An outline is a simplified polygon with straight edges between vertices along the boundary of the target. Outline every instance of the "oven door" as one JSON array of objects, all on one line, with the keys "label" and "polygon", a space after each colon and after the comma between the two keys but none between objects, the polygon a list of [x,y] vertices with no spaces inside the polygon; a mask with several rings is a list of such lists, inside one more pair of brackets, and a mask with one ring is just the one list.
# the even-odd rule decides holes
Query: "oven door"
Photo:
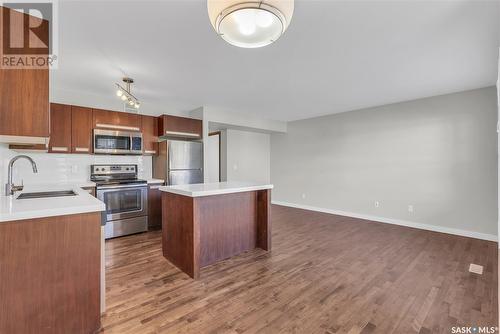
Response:
[{"label": "oven door", "polygon": [[127,185],[115,186],[111,186],[108,188],[105,186],[97,188],[97,198],[104,202],[106,206],[106,221],[110,221],[130,218],[147,215],[148,206],[147,199],[147,185],[142,184],[138,186]]}]

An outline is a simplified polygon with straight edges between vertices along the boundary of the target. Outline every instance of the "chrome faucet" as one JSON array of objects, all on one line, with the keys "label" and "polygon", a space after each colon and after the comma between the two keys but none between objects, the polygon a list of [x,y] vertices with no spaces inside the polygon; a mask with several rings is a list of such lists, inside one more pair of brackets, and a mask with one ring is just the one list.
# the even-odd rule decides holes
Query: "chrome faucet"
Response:
[{"label": "chrome faucet", "polygon": [[21,158],[27,159],[31,163],[33,171],[33,173],[37,173],[37,167],[35,162],[31,157],[24,155],[18,155],[11,159],[8,165],[8,181],[5,187],[5,196],[14,195],[15,191],[19,191],[23,190],[23,183],[19,186],[14,185],[12,181],[12,171],[14,162]]}]

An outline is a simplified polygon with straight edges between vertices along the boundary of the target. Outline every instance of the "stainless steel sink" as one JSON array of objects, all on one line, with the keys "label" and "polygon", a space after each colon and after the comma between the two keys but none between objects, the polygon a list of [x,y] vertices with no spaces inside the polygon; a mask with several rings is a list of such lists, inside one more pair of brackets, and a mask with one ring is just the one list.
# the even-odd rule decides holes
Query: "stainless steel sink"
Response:
[{"label": "stainless steel sink", "polygon": [[66,190],[62,191],[55,191],[41,192],[37,192],[23,193],[18,196],[17,199],[30,199],[41,198],[60,197],[71,196],[75,196],[78,194],[71,190]]}]

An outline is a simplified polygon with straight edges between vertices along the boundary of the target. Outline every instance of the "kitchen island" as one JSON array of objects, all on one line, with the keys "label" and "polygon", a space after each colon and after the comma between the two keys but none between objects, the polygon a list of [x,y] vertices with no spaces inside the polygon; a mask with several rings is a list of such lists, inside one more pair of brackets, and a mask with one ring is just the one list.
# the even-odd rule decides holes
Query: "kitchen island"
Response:
[{"label": "kitchen island", "polygon": [[269,252],[271,248],[271,236],[270,203],[272,185],[243,182],[221,182],[217,183],[196,184],[159,187],[162,192],[162,247],[164,257],[188,275],[195,279],[199,277],[201,268],[258,247]]}]

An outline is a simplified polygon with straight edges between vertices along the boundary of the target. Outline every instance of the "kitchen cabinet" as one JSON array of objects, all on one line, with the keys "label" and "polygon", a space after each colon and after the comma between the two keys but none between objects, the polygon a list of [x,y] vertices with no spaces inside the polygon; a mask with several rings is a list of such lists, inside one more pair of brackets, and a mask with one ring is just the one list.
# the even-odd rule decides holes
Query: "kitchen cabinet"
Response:
[{"label": "kitchen cabinet", "polygon": [[161,192],[158,188],[163,184],[150,184],[148,191],[148,230],[161,229],[162,221],[162,215]]},{"label": "kitchen cabinet", "polygon": [[62,104],[52,103],[50,105],[50,129],[49,152],[56,153],[69,153],[71,150],[71,129],[72,125],[71,112],[71,106]]},{"label": "kitchen cabinet", "polygon": [[141,115],[135,114],[98,109],[93,109],[93,128],[103,128],[119,130],[132,131],[142,131]]},{"label": "kitchen cabinet", "polygon": [[[26,69],[0,69],[0,142],[16,144],[47,144],[49,136],[49,69],[48,68]],[[48,42],[49,38],[48,21],[31,16],[0,6],[0,17],[10,16],[11,20],[18,17],[18,21],[23,22],[23,15],[30,18],[24,22],[30,22],[31,26],[37,27],[37,36],[42,40]],[[12,28],[10,32],[10,36],[17,36],[22,40],[23,26],[21,25],[18,29]]]},{"label": "kitchen cabinet", "polygon": [[82,107],[76,106],[72,106],[71,109],[72,120],[71,131],[71,153],[79,153],[88,154],[92,152],[92,138],[93,112],[91,108]]},{"label": "kitchen cabinet", "polygon": [[97,333],[100,328],[100,284],[101,212],[92,212],[59,216],[9,221],[0,223],[0,261],[2,270],[0,272],[1,291],[0,306],[0,333],[35,333],[39,334],[84,333]]},{"label": "kitchen cabinet", "polygon": [[197,119],[188,118],[168,115],[163,115],[159,117],[158,126],[159,135],[164,136],[178,137],[187,138],[192,138],[197,139],[202,138],[202,121]]},{"label": "kitchen cabinet", "polygon": [[158,118],[156,117],[143,115],[142,118],[143,145],[143,150],[144,154],[152,155],[156,155],[158,152]]}]

